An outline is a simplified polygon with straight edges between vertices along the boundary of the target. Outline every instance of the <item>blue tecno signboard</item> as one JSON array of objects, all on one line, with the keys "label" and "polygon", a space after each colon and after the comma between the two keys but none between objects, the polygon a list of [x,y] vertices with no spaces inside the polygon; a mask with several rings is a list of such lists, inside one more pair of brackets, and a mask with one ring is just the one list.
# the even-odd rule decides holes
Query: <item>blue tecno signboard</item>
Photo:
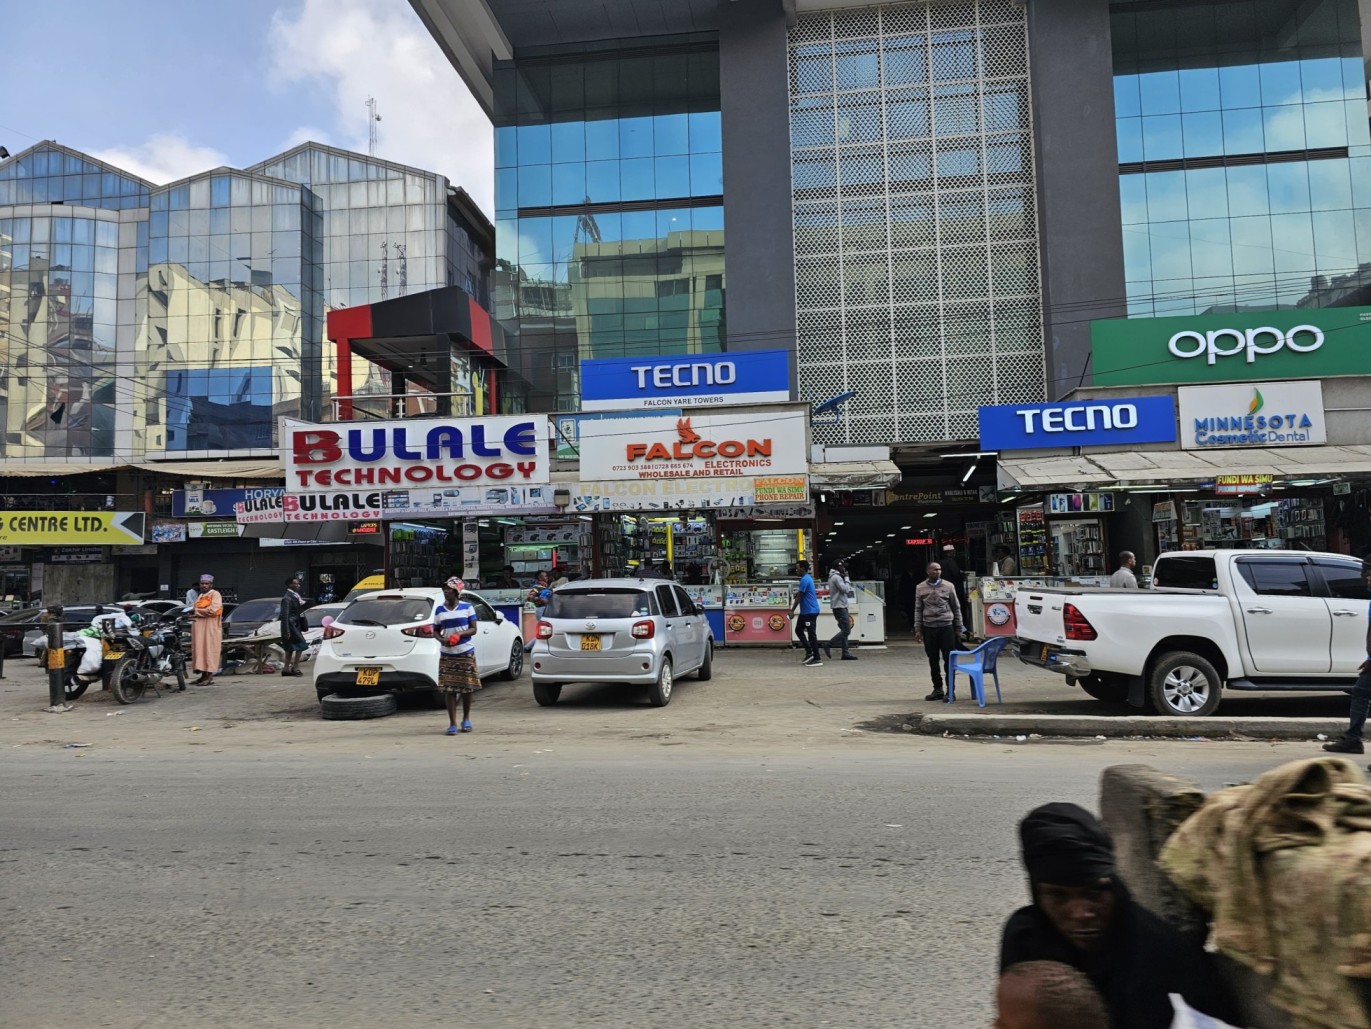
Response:
[{"label": "blue tecno signboard", "polygon": [[979,409],[980,444],[982,449],[999,451],[1087,446],[1108,446],[1177,441],[1176,401],[1169,395],[1125,399],[1105,398],[1096,400],[983,407]]},{"label": "blue tecno signboard", "polygon": [[581,361],[581,407],[586,411],[644,408],[653,409],[785,401],[790,399],[790,353],[784,349],[707,355],[678,355],[658,357],[601,359]]}]

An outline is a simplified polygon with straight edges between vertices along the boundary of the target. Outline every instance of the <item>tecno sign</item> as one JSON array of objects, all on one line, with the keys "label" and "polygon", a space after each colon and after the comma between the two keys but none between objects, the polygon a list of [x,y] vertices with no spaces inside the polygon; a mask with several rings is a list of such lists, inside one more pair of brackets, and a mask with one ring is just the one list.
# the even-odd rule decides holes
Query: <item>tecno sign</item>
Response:
[{"label": "tecno sign", "polygon": [[1045,449],[1078,446],[1107,446],[1176,441],[1177,435],[1175,402],[1171,395],[1117,399],[983,407],[979,409],[980,443],[984,450]]},{"label": "tecno sign", "polygon": [[1174,317],[1097,320],[1091,323],[1091,374],[1095,386],[1159,384],[1183,385],[1256,380],[1272,381],[1371,375],[1371,306],[1228,312]]},{"label": "tecno sign", "polygon": [[1168,349],[1176,357],[1187,360],[1202,357],[1212,366],[1218,359],[1244,354],[1246,363],[1253,364],[1259,355],[1276,354],[1284,348],[1296,353],[1311,353],[1320,349],[1325,341],[1325,333],[1315,325],[1301,324],[1284,331],[1272,326],[1262,326],[1243,330],[1232,328],[1215,329],[1204,332],[1183,330],[1173,335],[1168,342]]}]

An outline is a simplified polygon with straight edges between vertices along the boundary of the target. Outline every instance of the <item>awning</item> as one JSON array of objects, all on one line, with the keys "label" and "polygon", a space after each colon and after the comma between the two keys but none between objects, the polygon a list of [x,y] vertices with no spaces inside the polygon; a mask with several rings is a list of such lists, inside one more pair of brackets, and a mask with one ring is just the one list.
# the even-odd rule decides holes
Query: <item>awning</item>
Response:
[{"label": "awning", "polygon": [[316,541],[349,542],[348,523],[340,521],[327,522],[269,522],[249,523],[242,525],[242,538],[303,540]]},{"label": "awning", "polygon": [[139,463],[128,466],[148,471],[194,479],[204,478],[261,479],[281,480],[284,476],[284,469],[279,459],[267,458],[190,461],[170,461],[151,463]]},{"label": "awning", "polygon": [[902,477],[900,469],[891,460],[878,461],[822,462],[810,464],[811,489],[883,489],[898,483]]},{"label": "awning", "polygon": [[1209,482],[1219,475],[1271,475],[1278,479],[1305,479],[1371,475],[1371,445],[1325,446],[1278,449],[1227,449],[1203,451],[1138,451],[1024,457],[1002,454],[997,462],[1000,489],[1033,490],[1062,487],[1083,487],[1135,483],[1180,484],[1190,482]]},{"label": "awning", "polygon": [[90,473],[98,473],[111,471],[126,467],[124,462],[73,463],[69,462],[31,462],[20,460],[7,460],[0,463],[0,477],[22,477],[61,476]]}]

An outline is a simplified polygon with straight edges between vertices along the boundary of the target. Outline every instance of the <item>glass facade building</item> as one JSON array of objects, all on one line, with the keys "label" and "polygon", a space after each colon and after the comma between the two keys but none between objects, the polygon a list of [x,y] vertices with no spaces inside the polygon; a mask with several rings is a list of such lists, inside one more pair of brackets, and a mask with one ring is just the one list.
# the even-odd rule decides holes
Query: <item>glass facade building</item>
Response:
[{"label": "glass facade building", "polygon": [[580,408],[579,365],[580,359],[720,351],[725,344],[721,128],[717,42],[711,38],[674,37],[669,41],[636,40],[634,49],[528,54],[495,70],[497,264],[494,303],[531,390],[531,409],[574,410]]},{"label": "glass facade building", "polygon": [[1130,317],[1177,315],[1248,308],[1265,309],[1345,303],[1363,285],[1362,267],[1371,261],[1371,147],[1357,0],[1318,0],[1297,4],[1268,0],[1239,0],[1224,3],[1116,6],[1111,17],[1127,304]]},{"label": "glass facade building", "polygon": [[[309,143],[247,170],[217,169],[159,187],[55,144],[42,143],[0,165],[0,405],[4,426],[0,457],[11,459],[187,456],[271,451],[278,416],[329,417],[337,370],[323,333],[327,310],[457,284],[487,307],[489,257],[453,209],[446,180],[435,174]],[[374,365],[353,362],[354,393],[389,393],[389,383]]]},{"label": "glass facade building", "polygon": [[791,147],[800,395],[818,400],[853,391],[844,424],[815,430],[833,442],[930,441],[976,437],[978,405],[1041,400],[1044,386],[1039,258],[1024,10],[1004,0],[973,3],[915,4],[802,14],[789,33]]}]

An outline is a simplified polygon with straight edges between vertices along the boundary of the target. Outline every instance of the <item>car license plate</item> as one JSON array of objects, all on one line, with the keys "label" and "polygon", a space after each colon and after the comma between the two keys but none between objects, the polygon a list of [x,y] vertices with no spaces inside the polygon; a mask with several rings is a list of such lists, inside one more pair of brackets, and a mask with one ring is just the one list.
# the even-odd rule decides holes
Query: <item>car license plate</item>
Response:
[{"label": "car license plate", "polygon": [[583,651],[599,651],[602,649],[601,644],[601,636],[597,634],[582,634],[580,641],[580,649]]},{"label": "car license plate", "polygon": [[356,685],[361,686],[374,686],[379,684],[381,671],[380,667],[362,667],[357,669]]},{"label": "car license plate", "polygon": [[1050,649],[1050,645],[1043,645],[1040,649],[1040,660],[1044,662],[1048,661]]}]

